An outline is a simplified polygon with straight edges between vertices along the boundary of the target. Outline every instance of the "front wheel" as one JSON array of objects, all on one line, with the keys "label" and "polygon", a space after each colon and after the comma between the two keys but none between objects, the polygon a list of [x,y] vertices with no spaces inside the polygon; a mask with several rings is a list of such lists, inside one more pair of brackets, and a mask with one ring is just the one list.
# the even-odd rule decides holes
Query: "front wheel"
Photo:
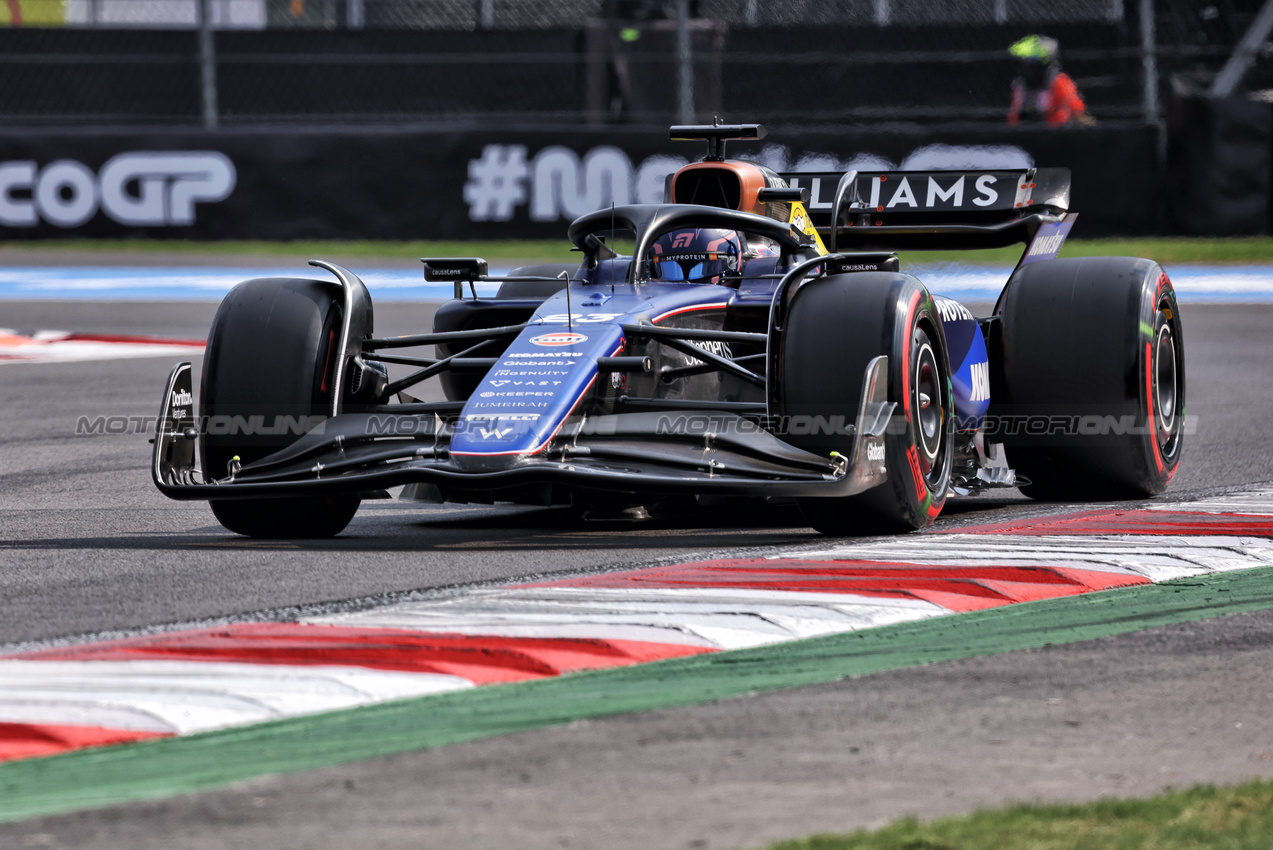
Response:
[{"label": "front wheel", "polygon": [[[225,297],[214,319],[207,345],[200,393],[201,417],[206,426],[201,442],[205,477],[211,480],[225,477],[234,463],[244,465],[285,448],[328,414],[333,393],[340,392],[333,384],[343,311],[334,285],[303,279],[256,279],[238,285]],[[283,499],[211,500],[210,505],[219,522],[234,533],[261,538],[322,538],[337,535],[348,525],[361,503],[358,495],[337,495]]]},{"label": "front wheel", "polygon": [[209,504],[219,523],[232,532],[249,537],[264,539],[316,539],[333,537],[343,531],[352,519],[360,505],[360,497],[342,494],[312,498],[228,500],[213,500]]},{"label": "front wheel", "polygon": [[[818,431],[786,438],[795,445],[825,455],[835,451],[851,457],[854,436],[819,426],[824,423],[855,423],[867,364],[879,355],[888,355],[888,400],[897,404],[885,441],[886,481],[862,494],[840,498],[799,498],[800,511],[813,528],[828,534],[873,534],[912,530],[930,524],[943,508],[949,489],[953,450],[951,438],[952,398],[946,344],[937,309],[922,283],[908,275],[880,271],[830,276],[809,282],[796,292],[785,321],[779,352],[778,401],[790,431]],[[814,427],[792,427],[806,420]]]}]

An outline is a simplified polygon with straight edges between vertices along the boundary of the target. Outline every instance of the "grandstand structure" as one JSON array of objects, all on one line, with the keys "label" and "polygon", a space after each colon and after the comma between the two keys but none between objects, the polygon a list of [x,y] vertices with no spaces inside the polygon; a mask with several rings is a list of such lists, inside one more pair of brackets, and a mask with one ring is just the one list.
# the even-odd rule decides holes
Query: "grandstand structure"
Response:
[{"label": "grandstand structure", "polygon": [[[1006,47],[1025,34],[1040,32],[1060,41],[1062,66],[1075,79],[1097,120],[1159,123],[1162,100],[1180,85],[1205,86],[1233,55],[1265,6],[1260,0],[1066,0],[787,0],[781,4],[760,0],[2,0],[0,6],[0,120],[5,127],[126,125],[206,126],[473,123],[489,126],[539,124],[658,124],[684,115],[677,91],[680,67],[687,66],[696,120],[721,115],[795,124],[1002,123],[1015,67]],[[1273,87],[1262,38],[1247,58],[1246,89]]]}]

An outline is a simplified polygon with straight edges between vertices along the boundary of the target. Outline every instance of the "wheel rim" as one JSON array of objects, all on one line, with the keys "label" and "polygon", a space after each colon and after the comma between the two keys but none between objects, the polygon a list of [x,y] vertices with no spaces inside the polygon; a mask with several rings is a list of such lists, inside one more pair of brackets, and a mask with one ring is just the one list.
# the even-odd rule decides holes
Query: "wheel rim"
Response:
[{"label": "wheel rim", "polygon": [[911,404],[914,413],[918,451],[921,469],[927,479],[932,475],[940,453],[945,420],[945,395],[942,384],[942,376],[936,355],[926,336],[921,332],[915,336],[916,354],[913,367]]},{"label": "wheel rim", "polygon": [[1169,300],[1164,300],[1158,306],[1150,367],[1152,384],[1152,393],[1150,413],[1155,426],[1154,431],[1158,450],[1165,462],[1173,462],[1179,451],[1182,430],[1184,397],[1183,387],[1184,373],[1178,319]]},{"label": "wheel rim", "polygon": [[1177,366],[1174,335],[1169,324],[1163,324],[1159,330],[1155,346],[1154,383],[1153,389],[1155,409],[1161,428],[1169,434],[1174,428],[1177,410]]}]

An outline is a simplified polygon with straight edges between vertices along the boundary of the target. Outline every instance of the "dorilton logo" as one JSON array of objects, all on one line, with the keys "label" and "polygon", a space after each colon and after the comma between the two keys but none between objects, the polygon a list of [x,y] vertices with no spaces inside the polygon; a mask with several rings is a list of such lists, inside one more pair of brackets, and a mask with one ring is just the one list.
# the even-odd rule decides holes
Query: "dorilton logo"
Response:
[{"label": "dorilton logo", "polygon": [[1028,252],[1031,256],[1040,256],[1051,255],[1057,253],[1065,239],[1067,234],[1063,233],[1058,233],[1053,235],[1038,238],[1031,245]]},{"label": "dorilton logo", "polygon": [[588,337],[583,334],[575,332],[555,332],[537,336],[530,339],[531,343],[538,346],[551,347],[574,345],[587,341]]},{"label": "dorilton logo", "polygon": [[217,151],[124,152],[108,160],[97,174],[81,162],[69,159],[55,161],[41,167],[34,161],[0,161],[0,226],[30,228],[43,221],[61,228],[76,228],[88,222],[100,210],[113,221],[130,226],[189,226],[195,224],[197,203],[213,203],[226,199],[235,188],[237,177],[234,165],[228,157]]},{"label": "dorilton logo", "polygon": [[185,390],[175,390],[172,394],[172,407],[186,407],[193,404],[193,398],[191,393]]}]

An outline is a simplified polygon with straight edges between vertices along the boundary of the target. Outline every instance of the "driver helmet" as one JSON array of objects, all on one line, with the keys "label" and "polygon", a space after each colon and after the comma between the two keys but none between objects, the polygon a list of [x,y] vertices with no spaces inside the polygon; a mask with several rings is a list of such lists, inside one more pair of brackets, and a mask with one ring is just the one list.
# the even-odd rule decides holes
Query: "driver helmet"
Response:
[{"label": "driver helmet", "polygon": [[663,282],[679,282],[717,284],[728,274],[739,274],[742,265],[743,249],[739,235],[733,230],[707,228],[698,228],[672,231],[660,237],[653,245],[649,257],[649,273],[651,280]]},{"label": "driver helmet", "polygon": [[1041,89],[1047,86],[1051,77],[1060,70],[1057,62],[1058,42],[1054,39],[1036,35],[1029,35],[1014,43],[1009,49],[1010,54],[1018,60],[1020,77],[1029,89]]}]

